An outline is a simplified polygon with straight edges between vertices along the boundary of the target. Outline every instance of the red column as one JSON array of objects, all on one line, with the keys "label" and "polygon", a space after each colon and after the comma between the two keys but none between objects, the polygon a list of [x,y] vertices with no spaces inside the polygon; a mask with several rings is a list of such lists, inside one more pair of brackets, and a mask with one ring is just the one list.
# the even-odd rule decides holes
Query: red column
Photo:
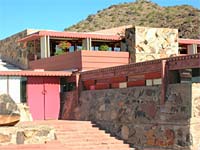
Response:
[{"label": "red column", "polygon": [[80,84],[80,74],[78,71],[76,74],[76,104],[78,104],[80,92],[81,92],[80,89],[81,91],[80,87],[81,89]]},{"label": "red column", "polygon": [[168,62],[166,60],[162,60],[161,65],[162,65],[161,70],[162,85],[160,86],[162,86],[161,89],[161,99],[160,103],[162,106],[165,102],[166,94],[167,85],[168,81],[167,82],[168,79],[167,78],[168,74],[167,76],[168,72],[168,70],[166,62]]}]

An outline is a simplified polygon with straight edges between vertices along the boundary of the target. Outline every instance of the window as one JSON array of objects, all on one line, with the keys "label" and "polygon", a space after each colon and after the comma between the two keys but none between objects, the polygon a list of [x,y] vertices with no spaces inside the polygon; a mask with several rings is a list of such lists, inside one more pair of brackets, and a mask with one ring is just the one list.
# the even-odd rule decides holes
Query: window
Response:
[{"label": "window", "polygon": [[70,91],[74,91],[76,88],[76,83],[74,82],[69,82],[68,83],[67,78],[61,78],[60,81],[60,86],[61,92],[60,90],[61,93]]},{"label": "window", "polygon": [[20,83],[21,91],[20,89],[21,95],[20,93],[21,97],[22,98],[20,98],[22,103],[26,103],[27,102],[27,98],[26,94],[27,94],[26,88],[27,82],[27,78],[25,77],[21,77]]},{"label": "window", "polygon": [[200,83],[200,68],[196,68],[192,69],[192,82],[195,83]]}]

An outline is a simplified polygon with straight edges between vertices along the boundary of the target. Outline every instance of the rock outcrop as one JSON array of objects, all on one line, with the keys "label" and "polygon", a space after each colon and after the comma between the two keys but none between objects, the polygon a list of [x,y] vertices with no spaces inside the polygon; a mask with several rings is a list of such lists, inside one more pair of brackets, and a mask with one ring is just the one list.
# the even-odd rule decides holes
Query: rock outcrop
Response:
[{"label": "rock outcrop", "polygon": [[43,144],[49,141],[55,140],[55,132],[54,128],[46,125],[32,125],[28,126],[19,124],[13,127],[1,127],[0,130],[0,148],[2,145],[21,144]]},{"label": "rock outcrop", "polygon": [[10,126],[15,125],[18,121],[19,123],[20,117],[20,112],[17,105],[12,99],[9,95],[3,94],[1,95],[0,96],[0,126]]}]

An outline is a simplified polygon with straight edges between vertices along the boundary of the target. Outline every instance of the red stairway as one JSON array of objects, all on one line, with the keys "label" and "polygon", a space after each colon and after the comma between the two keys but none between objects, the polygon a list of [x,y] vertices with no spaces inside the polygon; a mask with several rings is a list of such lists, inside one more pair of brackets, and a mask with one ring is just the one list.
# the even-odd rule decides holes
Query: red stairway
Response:
[{"label": "red stairway", "polygon": [[45,144],[36,144],[16,145],[0,146],[0,150],[36,150],[40,149],[45,150],[130,150],[129,146],[128,144],[124,144],[123,141],[119,140],[114,137],[111,137],[110,134],[106,133],[102,130],[98,130],[100,129],[96,127],[93,127],[93,124],[89,121],[78,121],[56,120],[50,120],[48,121],[42,121],[24,122],[19,124],[22,125],[44,125],[53,126],[56,130],[56,140],[48,142]]}]

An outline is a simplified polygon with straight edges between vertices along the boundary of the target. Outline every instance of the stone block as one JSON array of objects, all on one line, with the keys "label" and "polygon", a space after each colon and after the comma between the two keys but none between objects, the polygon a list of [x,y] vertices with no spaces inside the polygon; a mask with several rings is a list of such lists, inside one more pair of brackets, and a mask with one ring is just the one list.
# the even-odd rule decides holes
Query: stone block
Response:
[{"label": "stone block", "polygon": [[45,143],[48,141],[55,140],[55,131],[53,127],[45,126],[46,125],[30,126],[24,126],[16,125],[18,126],[8,127],[1,127],[0,130],[0,145],[18,144],[40,144]]},{"label": "stone block", "polygon": [[161,85],[162,83],[162,82],[161,78],[157,79],[153,79],[153,85]]},{"label": "stone block", "polygon": [[122,82],[120,83],[119,84],[119,88],[127,88],[127,82]]},{"label": "stone block", "polygon": [[17,131],[16,139],[16,143],[19,144],[24,144],[25,138],[25,136],[23,131],[19,131],[18,133]]},{"label": "stone block", "polygon": [[123,139],[127,140],[129,136],[129,128],[127,126],[123,125],[121,129],[121,135]]},{"label": "stone block", "polygon": [[2,142],[3,143],[6,143],[11,141],[11,136],[7,134],[4,134],[0,133],[0,146]]},{"label": "stone block", "polygon": [[153,81],[150,79],[148,80],[146,80],[146,86],[152,86],[153,85]]},{"label": "stone block", "polygon": [[114,111],[111,111],[111,120],[115,120],[118,116],[118,114],[116,110],[112,110]]},{"label": "stone block", "polygon": [[102,104],[99,108],[99,111],[105,111],[106,109],[106,107],[104,103],[103,106]]},{"label": "stone block", "polygon": [[19,109],[17,105],[14,101],[9,95],[3,94],[1,95],[0,96],[0,109],[1,107],[0,112],[0,126],[13,125],[15,125],[20,119],[20,113]]}]

